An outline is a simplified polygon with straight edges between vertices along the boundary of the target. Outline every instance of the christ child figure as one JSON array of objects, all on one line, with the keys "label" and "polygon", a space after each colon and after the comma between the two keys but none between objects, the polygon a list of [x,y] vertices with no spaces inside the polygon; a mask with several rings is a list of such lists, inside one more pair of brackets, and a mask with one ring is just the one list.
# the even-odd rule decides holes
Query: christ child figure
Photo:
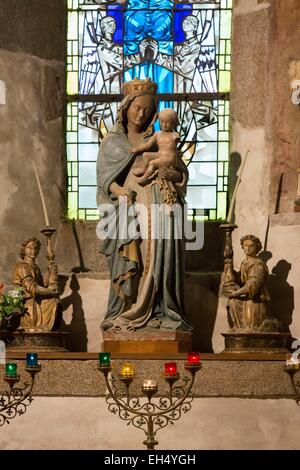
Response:
[{"label": "christ child figure", "polygon": [[[163,109],[159,114],[160,130],[153,135],[144,145],[138,146],[133,148],[132,151],[135,154],[143,153],[140,164],[134,173],[140,185],[145,185],[154,174],[157,169],[164,167],[176,169],[177,163],[177,145],[180,136],[175,130],[178,124],[178,120],[176,112],[172,109]],[[144,152],[150,149],[156,143],[158,147],[158,152]]]}]

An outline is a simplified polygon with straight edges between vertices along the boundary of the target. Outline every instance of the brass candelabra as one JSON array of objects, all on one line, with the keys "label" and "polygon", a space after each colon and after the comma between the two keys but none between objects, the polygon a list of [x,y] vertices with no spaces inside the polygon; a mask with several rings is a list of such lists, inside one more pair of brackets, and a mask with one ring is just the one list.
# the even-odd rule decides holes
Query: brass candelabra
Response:
[{"label": "brass candelabra", "polygon": [[30,375],[30,382],[25,382],[20,386],[16,386],[20,379],[20,375],[17,374],[17,364],[11,363],[6,363],[5,373],[3,379],[8,385],[8,390],[0,395],[0,427],[9,422],[14,418],[25,413],[28,406],[32,403],[33,399],[31,394],[33,389],[36,374],[41,370],[41,366],[37,362],[37,354],[33,354],[30,356],[34,356],[34,360],[30,362],[27,354],[27,363],[25,367],[26,372]]},{"label": "brass candelabra", "polygon": [[287,362],[284,371],[289,375],[294,394],[294,399],[298,406],[300,406],[300,381],[296,379],[296,375],[300,370],[300,363],[295,362],[294,364],[292,361],[287,360]]},{"label": "brass candelabra", "polygon": [[[155,449],[159,442],[156,439],[156,435],[159,430],[180,419],[182,413],[187,413],[191,408],[191,404],[193,397],[191,390],[193,386],[196,373],[201,369],[201,365],[199,355],[197,357],[199,360],[193,363],[189,362],[185,363],[185,370],[189,373],[181,378],[177,371],[176,363],[165,364],[165,370],[163,377],[168,385],[168,392],[158,397],[156,402],[151,401],[158,391],[158,387],[156,382],[152,380],[145,380],[142,385],[141,391],[145,398],[130,394],[130,387],[134,379],[134,372],[131,364],[124,364],[118,378],[112,372],[110,359],[101,363],[101,354],[98,368],[104,375],[108,393],[106,397],[106,401],[109,411],[117,415],[129,424],[144,431],[146,438],[142,443],[150,450]],[[104,355],[110,353],[101,353]]]}]

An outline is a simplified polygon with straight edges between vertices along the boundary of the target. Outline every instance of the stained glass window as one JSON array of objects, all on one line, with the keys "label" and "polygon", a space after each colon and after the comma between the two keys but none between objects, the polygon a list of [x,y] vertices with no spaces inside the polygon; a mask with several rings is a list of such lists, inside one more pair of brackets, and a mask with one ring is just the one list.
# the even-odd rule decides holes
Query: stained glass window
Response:
[{"label": "stained glass window", "polygon": [[122,98],[121,91],[122,83],[135,77],[144,78],[149,77],[158,84],[159,108],[172,107],[178,114],[180,123],[179,130],[181,138],[180,147],[183,153],[183,158],[189,169],[189,180],[187,199],[190,214],[195,218],[200,217],[211,220],[224,219],[226,215],[229,145],[229,107],[231,52],[231,28],[232,0],[117,0],[113,1],[97,0],[68,0],[68,12],[67,95],[68,99],[67,122],[68,200],[68,214],[70,218],[93,220],[99,217],[96,205],[96,164],[99,142],[112,127],[118,104]]}]

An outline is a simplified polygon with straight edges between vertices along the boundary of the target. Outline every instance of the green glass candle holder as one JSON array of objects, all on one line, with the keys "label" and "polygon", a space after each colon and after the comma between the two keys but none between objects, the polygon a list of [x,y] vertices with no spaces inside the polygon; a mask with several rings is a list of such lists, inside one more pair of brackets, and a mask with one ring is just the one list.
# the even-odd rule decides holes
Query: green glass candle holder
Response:
[{"label": "green glass candle holder", "polygon": [[103,353],[99,353],[99,365],[108,366],[110,366],[111,358],[111,356],[109,352],[101,352]]},{"label": "green glass candle holder", "polygon": [[15,363],[6,363],[5,371],[5,375],[9,377],[13,378],[17,377],[17,364]]}]

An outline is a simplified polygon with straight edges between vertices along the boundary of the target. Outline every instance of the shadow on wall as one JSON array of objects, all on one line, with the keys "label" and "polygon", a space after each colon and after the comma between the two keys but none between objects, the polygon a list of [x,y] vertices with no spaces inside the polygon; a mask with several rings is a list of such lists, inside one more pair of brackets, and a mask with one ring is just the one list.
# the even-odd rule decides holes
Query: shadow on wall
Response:
[{"label": "shadow on wall", "polygon": [[[72,305],[72,319],[70,324],[66,324],[64,320],[62,321],[60,330],[69,333],[66,344],[68,350],[74,352],[87,352],[87,329],[82,306],[82,299],[79,293],[80,287],[76,275],[72,273],[70,284],[71,294],[61,299],[62,307],[62,312],[66,311]],[[60,287],[60,291],[63,295],[66,285],[66,283],[69,278],[66,276],[59,276]]]},{"label": "shadow on wall", "polygon": [[292,267],[290,263],[282,259],[276,265],[271,271],[267,286],[271,297],[270,309],[272,313],[282,324],[284,332],[290,332],[290,325],[292,324],[294,307],[294,288],[287,281],[289,273]]},{"label": "shadow on wall", "polygon": [[185,305],[187,316],[194,328],[193,337],[193,349],[197,351],[208,353],[213,352],[212,339],[216,318],[218,306],[218,295],[220,280],[220,273],[210,274],[203,273],[203,276],[199,277],[199,273],[190,274],[186,274],[185,283]]},{"label": "shadow on wall", "polygon": [[72,229],[74,237],[74,241],[75,240],[78,253],[79,262],[79,266],[72,268],[72,272],[76,273],[85,272],[89,272],[89,269],[85,267],[83,256],[78,234],[76,227],[75,221],[73,218],[72,223]]},{"label": "shadow on wall", "polygon": [[[223,267],[224,232],[224,231],[220,229],[221,221],[208,221],[204,223],[204,245],[200,250],[186,250],[185,255],[186,271],[187,273],[194,272],[202,272],[209,273],[222,271]],[[193,222],[193,229],[194,233],[198,224],[197,230],[201,231],[199,225],[204,222]]]}]

